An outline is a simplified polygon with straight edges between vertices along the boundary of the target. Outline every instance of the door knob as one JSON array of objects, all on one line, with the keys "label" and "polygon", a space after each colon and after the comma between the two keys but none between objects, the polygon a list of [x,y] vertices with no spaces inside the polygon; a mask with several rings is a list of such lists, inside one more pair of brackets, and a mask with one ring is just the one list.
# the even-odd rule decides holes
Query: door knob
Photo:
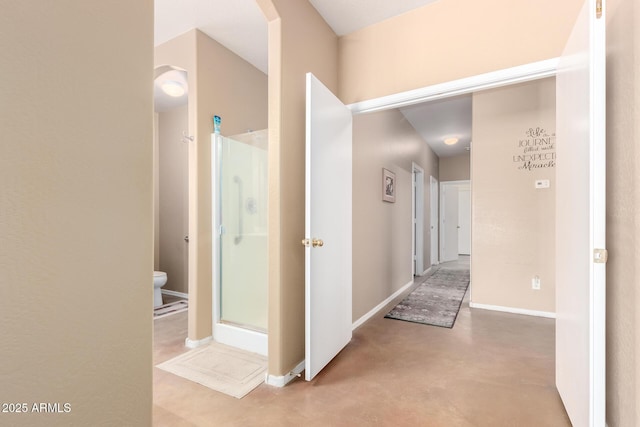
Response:
[{"label": "door knob", "polygon": [[325,244],[324,243],[321,239],[315,239],[317,238],[310,239],[306,238],[301,240],[301,244],[306,247],[312,246],[313,247],[321,247]]}]

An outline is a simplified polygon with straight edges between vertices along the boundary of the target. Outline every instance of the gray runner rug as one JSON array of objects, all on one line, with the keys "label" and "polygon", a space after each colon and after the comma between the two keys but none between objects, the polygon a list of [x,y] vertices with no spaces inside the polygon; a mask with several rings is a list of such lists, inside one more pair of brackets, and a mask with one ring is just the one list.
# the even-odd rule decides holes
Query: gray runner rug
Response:
[{"label": "gray runner rug", "polygon": [[439,269],[423,283],[421,284],[384,317],[388,318],[443,327],[452,328],[469,284],[470,277],[469,270],[463,269]]}]

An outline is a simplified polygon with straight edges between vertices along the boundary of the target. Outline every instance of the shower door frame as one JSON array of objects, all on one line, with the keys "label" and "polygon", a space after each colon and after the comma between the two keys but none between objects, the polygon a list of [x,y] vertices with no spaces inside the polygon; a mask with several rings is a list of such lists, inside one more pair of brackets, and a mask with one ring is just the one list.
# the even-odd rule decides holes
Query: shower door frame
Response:
[{"label": "shower door frame", "polygon": [[221,144],[223,136],[218,134],[211,134],[211,148],[212,157],[211,161],[212,195],[212,270],[213,289],[212,296],[212,335],[214,341],[237,348],[267,356],[268,352],[268,334],[221,322],[221,233],[222,235],[220,184],[220,163],[222,159]]}]

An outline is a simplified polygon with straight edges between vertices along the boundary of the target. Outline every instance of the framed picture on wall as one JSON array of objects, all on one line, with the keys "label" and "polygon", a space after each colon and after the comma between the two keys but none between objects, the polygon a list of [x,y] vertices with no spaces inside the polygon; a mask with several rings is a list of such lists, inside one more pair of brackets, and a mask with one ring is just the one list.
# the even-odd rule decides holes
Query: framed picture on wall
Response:
[{"label": "framed picture on wall", "polygon": [[382,185],[382,200],[388,202],[395,203],[396,199],[396,178],[395,173],[383,168]]}]

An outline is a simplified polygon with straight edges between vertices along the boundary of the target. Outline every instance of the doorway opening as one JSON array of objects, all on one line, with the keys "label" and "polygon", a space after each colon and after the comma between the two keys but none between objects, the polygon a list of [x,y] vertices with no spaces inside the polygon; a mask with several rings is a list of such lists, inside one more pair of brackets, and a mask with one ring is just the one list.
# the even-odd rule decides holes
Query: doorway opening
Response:
[{"label": "doorway opening", "polygon": [[446,181],[440,183],[440,220],[441,224],[440,233],[440,262],[446,262],[457,260],[459,255],[465,255],[467,256],[471,254],[471,184],[469,180],[463,180],[461,181]]},{"label": "doorway opening", "polygon": [[[582,175],[567,176],[572,167],[566,166],[557,187],[565,189],[567,197],[578,197],[585,207],[577,220],[575,209],[558,207],[556,216],[568,230],[576,231],[578,238],[565,240],[580,241],[580,251],[561,251],[567,258],[557,257],[564,264],[558,271],[570,271],[584,280],[576,280],[566,277],[565,287],[570,288],[569,282],[579,283],[585,289],[576,289],[575,285],[571,291],[584,297],[584,302],[578,306],[568,293],[564,297],[564,314],[579,318],[580,322],[566,323],[565,318],[558,318],[557,332],[572,330],[575,335],[563,334],[572,339],[585,338],[572,350],[565,348],[564,354],[556,348],[556,363],[564,365],[569,375],[563,373],[563,378],[570,378],[574,381],[590,382],[581,389],[589,391],[578,397],[569,389],[560,392],[562,396],[578,401],[577,409],[566,406],[569,414],[581,411],[580,416],[593,419],[592,407],[597,412],[603,408],[604,394],[603,344],[604,306],[602,298],[594,299],[594,295],[603,296],[604,268],[592,262],[601,263],[594,241],[603,246],[604,205],[602,201],[604,176],[603,154],[599,159],[596,154],[604,152],[603,86],[586,84],[595,75],[597,81],[604,69],[603,55],[597,55],[598,43],[594,48],[584,35],[595,31],[592,16],[587,20],[589,24],[588,31],[574,32],[572,43],[568,46],[569,52],[578,51],[581,55],[566,53],[562,60],[561,75],[568,76],[558,80],[558,88],[563,85],[567,92],[562,103],[557,104],[559,118],[568,117],[566,121],[559,119],[557,125],[565,131],[563,142],[567,143],[567,147],[588,147],[583,151],[585,160],[579,164]],[[443,84],[351,105],[352,111],[359,113],[378,111],[444,97],[551,77],[557,74],[560,61],[552,60]],[[573,362],[566,364],[568,355],[580,352],[580,365],[578,370]],[[578,105],[567,89],[588,97]],[[576,66],[567,62],[584,57],[584,62]],[[536,188],[546,188],[545,183],[536,181]],[[525,155],[523,167],[530,167],[529,159]],[[504,223],[496,221],[496,231],[500,231]],[[572,158],[571,152],[564,147],[566,158]],[[560,236],[553,235],[552,239],[561,242]],[[546,136],[544,132],[533,137]],[[532,129],[534,133],[545,129]],[[604,23],[598,28],[603,32]],[[594,208],[590,213],[586,206]]]},{"label": "doorway opening", "polygon": [[186,70],[167,65],[155,68],[154,93],[154,269],[154,279],[161,276],[165,279],[154,285],[154,299],[155,315],[161,315],[163,311],[160,307],[167,306],[165,311],[170,312],[176,308],[170,304],[188,299],[188,237],[189,223],[188,144],[190,137],[188,118],[188,87]]}]

